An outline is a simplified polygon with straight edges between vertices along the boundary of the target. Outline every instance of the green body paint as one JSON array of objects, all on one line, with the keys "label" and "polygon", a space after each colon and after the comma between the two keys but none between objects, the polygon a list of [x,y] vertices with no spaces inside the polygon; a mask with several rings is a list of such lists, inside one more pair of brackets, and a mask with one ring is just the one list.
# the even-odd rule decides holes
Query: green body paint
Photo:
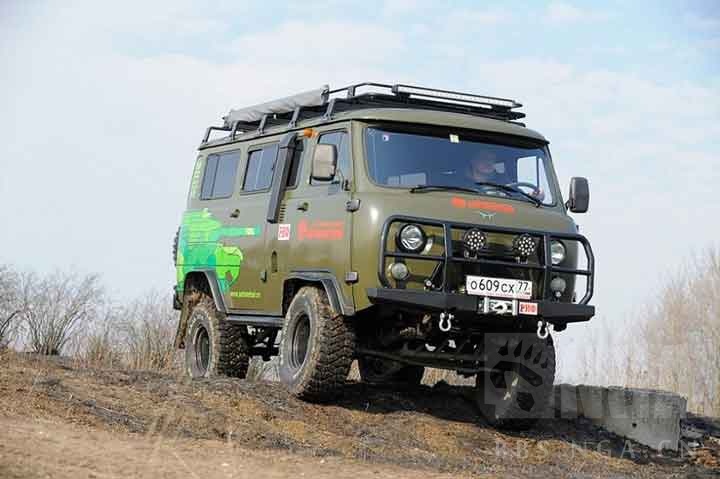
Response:
[{"label": "green body paint", "polygon": [[194,270],[201,269],[214,268],[221,291],[225,293],[238,278],[244,258],[241,249],[236,246],[223,244],[223,239],[228,238],[260,235],[260,227],[225,227],[206,209],[198,211],[192,211],[184,214],[178,242],[177,269],[177,283],[179,288],[183,288],[185,275]]}]

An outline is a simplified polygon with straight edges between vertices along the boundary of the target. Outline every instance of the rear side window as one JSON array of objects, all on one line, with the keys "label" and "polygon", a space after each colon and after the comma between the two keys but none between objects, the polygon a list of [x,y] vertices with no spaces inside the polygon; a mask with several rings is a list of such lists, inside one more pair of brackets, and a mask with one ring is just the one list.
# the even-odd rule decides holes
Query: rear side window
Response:
[{"label": "rear side window", "polygon": [[249,192],[256,191],[265,190],[269,188],[272,182],[272,176],[278,148],[276,144],[266,146],[261,149],[250,151],[248,158],[248,162],[245,177],[243,184],[243,191]]},{"label": "rear side window", "polygon": [[212,197],[212,190],[216,173],[217,167],[218,155],[209,155],[207,158],[205,170],[201,190],[200,199],[208,199]]},{"label": "rear side window", "polygon": [[226,198],[232,196],[240,157],[240,152],[235,151],[226,153],[209,155],[207,159],[201,190],[200,200]]}]

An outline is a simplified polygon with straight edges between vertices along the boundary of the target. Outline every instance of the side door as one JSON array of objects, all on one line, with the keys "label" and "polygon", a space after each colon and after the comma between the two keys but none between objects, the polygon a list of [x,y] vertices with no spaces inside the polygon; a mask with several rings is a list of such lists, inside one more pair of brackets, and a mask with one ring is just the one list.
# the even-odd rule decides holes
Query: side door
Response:
[{"label": "side door", "polygon": [[[285,227],[290,229],[287,269],[288,273],[300,271],[332,272],[342,289],[346,302],[350,302],[352,297],[351,289],[345,282],[345,276],[350,271],[351,261],[351,250],[352,214],[347,211],[347,203],[352,199],[353,177],[350,136],[349,128],[335,126],[317,130],[313,138],[307,141],[301,178],[298,188],[286,195]],[[337,153],[337,162],[336,175],[332,180],[322,181],[313,179],[311,168],[313,152],[317,144],[329,144],[335,146]]]},{"label": "side door", "polygon": [[310,140],[302,136],[296,141],[287,179],[281,199],[277,223],[267,223],[266,248],[269,253],[267,261],[268,279],[267,307],[271,310],[281,314],[283,297],[282,290],[284,281],[290,271],[291,255],[291,245],[294,241],[296,215],[293,209],[302,208],[306,201],[298,201],[307,194],[311,156]]},{"label": "side door", "polygon": [[270,193],[274,165],[278,147],[277,141],[248,146],[245,167],[240,184],[240,191],[228,220],[236,234],[233,238],[233,243],[241,257],[241,267],[236,280],[229,286],[227,303],[232,310],[240,310],[249,314],[254,313],[271,314],[276,312],[268,309],[266,297],[268,292],[267,279],[266,223],[265,217]]},{"label": "side door", "polygon": [[239,248],[240,238],[254,235],[255,230],[237,228],[233,223],[232,213],[235,208],[235,194],[239,167],[242,154],[240,150],[209,153],[202,165],[199,161],[193,176],[193,184],[190,195],[190,208],[184,214],[179,238],[178,257],[179,271],[183,276],[191,271],[204,271],[214,275],[225,304],[229,305],[229,292],[232,286],[238,279],[242,265],[242,254]]}]

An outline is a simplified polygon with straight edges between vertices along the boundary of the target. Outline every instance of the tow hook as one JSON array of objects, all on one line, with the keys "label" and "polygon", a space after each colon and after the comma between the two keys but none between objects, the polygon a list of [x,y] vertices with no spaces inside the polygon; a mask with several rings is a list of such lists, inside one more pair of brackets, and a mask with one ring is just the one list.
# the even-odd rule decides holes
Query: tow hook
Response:
[{"label": "tow hook", "polygon": [[541,339],[546,339],[552,331],[553,329],[553,325],[548,323],[544,320],[540,321],[538,321],[537,336]]},{"label": "tow hook", "polygon": [[451,330],[452,326],[452,321],[454,318],[454,314],[447,312],[441,312],[439,318],[439,328],[441,332],[447,332]]}]

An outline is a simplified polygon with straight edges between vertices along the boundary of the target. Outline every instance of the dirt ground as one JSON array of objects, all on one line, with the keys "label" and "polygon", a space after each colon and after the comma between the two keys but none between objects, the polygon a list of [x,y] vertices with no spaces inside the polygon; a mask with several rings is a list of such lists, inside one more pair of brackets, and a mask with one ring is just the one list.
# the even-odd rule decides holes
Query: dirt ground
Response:
[{"label": "dirt ground", "polygon": [[715,477],[719,475],[720,441],[711,440],[703,446],[677,454],[659,454],[593,427],[585,421],[547,420],[528,433],[499,432],[487,426],[478,415],[469,397],[471,389],[442,384],[399,391],[349,382],[342,398],[332,405],[307,404],[290,397],[279,384],[225,379],[190,381],[170,374],[81,368],[70,360],[4,353],[0,373],[0,477],[114,478],[119,477],[257,478],[268,477],[356,478],[415,477]]}]

